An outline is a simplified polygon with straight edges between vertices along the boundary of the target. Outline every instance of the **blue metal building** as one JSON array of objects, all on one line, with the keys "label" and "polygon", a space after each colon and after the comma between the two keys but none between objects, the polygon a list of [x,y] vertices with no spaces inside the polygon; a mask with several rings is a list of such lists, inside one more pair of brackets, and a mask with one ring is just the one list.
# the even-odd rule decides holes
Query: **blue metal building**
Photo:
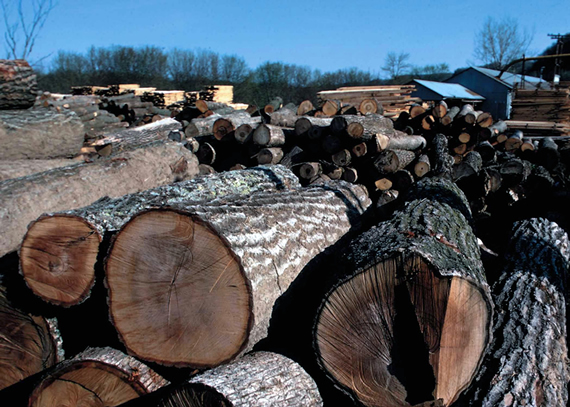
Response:
[{"label": "blue metal building", "polygon": [[479,106],[479,104],[485,100],[484,97],[459,84],[453,83],[438,82],[418,79],[415,79],[407,83],[415,85],[415,89],[410,96],[414,97],[418,97],[425,102],[429,102],[446,101],[449,107],[455,105],[460,106],[463,104],[468,103]]}]

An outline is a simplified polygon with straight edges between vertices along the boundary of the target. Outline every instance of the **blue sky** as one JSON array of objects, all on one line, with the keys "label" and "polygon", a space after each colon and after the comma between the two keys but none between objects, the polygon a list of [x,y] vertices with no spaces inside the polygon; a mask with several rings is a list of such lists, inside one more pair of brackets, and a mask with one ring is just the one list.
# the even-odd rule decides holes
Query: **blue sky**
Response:
[{"label": "blue sky", "polygon": [[540,52],[553,43],[547,33],[570,33],[570,0],[543,0],[539,1],[519,0],[480,0],[468,2],[440,0],[379,0],[373,1],[348,0],[306,1],[290,0],[242,1],[220,0],[212,1],[114,0],[58,0],[37,41],[30,61],[61,50],[84,52],[91,46],[129,45],[134,46],[155,45],[167,50],[176,47],[186,49],[207,49],[224,54],[236,54],[243,57],[252,69],[266,61],[279,61],[307,66],[325,71],[354,67],[373,72],[379,72],[387,52],[408,52],[413,65],[447,63],[453,70],[475,62],[473,55],[474,37],[488,15],[499,17],[508,16],[518,20],[520,26],[534,31],[534,39],[529,54]]}]

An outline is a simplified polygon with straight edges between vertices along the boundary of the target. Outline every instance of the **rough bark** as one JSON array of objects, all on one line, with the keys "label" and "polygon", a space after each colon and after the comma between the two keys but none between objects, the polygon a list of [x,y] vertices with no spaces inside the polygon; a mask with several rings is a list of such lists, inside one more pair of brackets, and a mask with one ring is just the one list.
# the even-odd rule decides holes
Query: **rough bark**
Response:
[{"label": "rough bark", "polygon": [[278,110],[270,114],[271,119],[270,124],[276,126],[291,128],[295,128],[295,123],[299,117],[294,110],[289,109],[284,107],[284,108]]},{"label": "rough bark", "polygon": [[493,294],[497,310],[494,321],[494,339],[473,387],[466,396],[465,405],[482,406],[566,406],[568,400],[567,385],[570,380],[566,334],[566,305],[564,297],[566,289],[570,254],[568,236],[557,224],[544,219],[535,218],[518,222],[514,225],[510,242],[505,256],[506,262],[503,273],[493,287]]},{"label": "rough bark", "polygon": [[42,317],[29,314],[13,306],[7,298],[5,287],[0,285],[0,390],[5,388],[27,377],[42,371],[54,365],[63,357],[55,320],[47,320]]},{"label": "rough bark", "polygon": [[92,163],[85,163],[54,169],[24,177],[4,181],[0,183],[0,221],[3,227],[0,239],[0,257],[17,249],[25,234],[27,225],[44,213],[73,209],[87,205],[104,196],[115,197],[166,184],[178,180],[191,178],[197,173],[195,156],[180,144],[168,142],[157,142],[135,150],[130,151],[119,157],[99,160]]},{"label": "rough bark", "polygon": [[24,159],[20,160],[0,160],[0,181],[27,176],[33,174],[50,170],[56,168],[66,167],[66,166],[78,164],[78,161],[69,159],[45,159],[31,160]]},{"label": "rough bark", "polygon": [[[491,338],[492,301],[480,258],[478,244],[466,218],[457,210],[445,203],[437,201],[433,182],[421,180],[416,185],[417,192],[409,197],[428,194],[431,199],[417,199],[409,202],[388,221],[384,222],[364,233],[348,245],[336,268],[347,277],[340,280],[327,295],[315,320],[314,340],[318,361],[333,381],[349,391],[366,406],[409,406],[441,398],[449,406],[471,382],[480,365]],[[465,196],[460,192],[453,198],[468,208]],[[444,196],[457,187],[444,187]],[[444,186],[451,181],[437,180]]]},{"label": "rough bark", "polygon": [[27,109],[33,106],[38,92],[36,75],[26,60],[10,60],[0,59],[0,110],[11,109]]},{"label": "rough bark", "polygon": [[213,126],[215,121],[222,117],[221,115],[217,114],[213,114],[209,116],[204,118],[198,118],[194,119],[187,125],[185,129],[186,138],[204,136],[214,135]]},{"label": "rough bark", "polygon": [[30,396],[29,407],[54,407],[64,405],[77,405],[68,403],[77,402],[74,398],[79,387],[95,395],[100,402],[102,406],[115,406],[156,390],[168,384],[166,380],[139,361],[112,348],[89,348],[76,356],[61,363],[42,378]]},{"label": "rough bark", "polygon": [[[110,315],[120,337],[130,353],[142,359],[167,365],[205,367],[219,365],[248,350],[266,335],[273,304],[314,256],[339,239],[355,224],[370,202],[362,187],[339,182],[289,191],[252,194],[248,197],[214,201],[204,205],[177,204],[171,207],[144,212],[132,218],[117,234],[106,261],[106,281],[109,291]],[[142,298],[155,298],[150,303]],[[146,332],[154,332],[151,338]]]},{"label": "rough bark", "polygon": [[111,152],[106,155],[113,154],[117,154],[125,150],[133,149],[152,142],[168,140],[171,132],[181,130],[182,126],[180,122],[171,118],[161,120],[131,129],[125,129],[115,132],[105,134],[100,138],[87,145],[101,149],[110,146]]},{"label": "rough bark", "polygon": [[374,165],[377,170],[381,173],[391,173],[395,172],[404,168],[411,163],[412,163],[415,158],[415,154],[413,152],[405,150],[385,150],[378,154],[374,160]]},{"label": "rough bark", "polygon": [[334,134],[341,135],[345,132],[352,138],[365,140],[369,139],[376,134],[382,134],[388,136],[388,137],[394,134],[394,128],[392,120],[377,114],[369,114],[365,116],[338,116],[332,119],[331,130]]},{"label": "rough bark", "polygon": [[[75,305],[88,297],[94,282],[96,260],[99,255],[99,241],[108,241],[133,215],[150,208],[184,202],[202,203],[213,199],[231,195],[245,195],[255,192],[299,188],[300,184],[294,174],[280,166],[250,168],[249,170],[225,172],[210,176],[204,176],[116,198],[104,198],[88,206],[79,209],[44,215],[31,224],[29,230],[22,243],[20,270],[33,292],[47,302],[65,306]],[[57,265],[59,274],[52,274],[50,265]],[[82,237],[88,236],[87,242]]]},{"label": "rough bark", "polygon": [[453,163],[453,158],[449,155],[448,142],[446,136],[438,132],[432,139],[428,155],[432,164],[432,169],[434,174],[440,176],[451,176],[451,172]]},{"label": "rough bark", "polygon": [[61,113],[45,108],[36,108],[38,109],[0,111],[0,143],[2,147],[0,151],[0,160],[33,159],[42,159],[71,157],[78,154],[83,144],[85,132],[84,126],[75,113],[67,111]]}]

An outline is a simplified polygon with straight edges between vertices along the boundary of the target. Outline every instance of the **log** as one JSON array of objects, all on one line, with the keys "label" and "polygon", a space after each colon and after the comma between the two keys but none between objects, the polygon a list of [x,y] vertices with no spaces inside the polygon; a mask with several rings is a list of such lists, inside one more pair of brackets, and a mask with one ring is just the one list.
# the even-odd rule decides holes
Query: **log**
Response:
[{"label": "log", "polygon": [[28,109],[34,105],[38,91],[37,84],[37,79],[35,74],[28,62],[22,59],[12,60],[0,59],[0,110],[11,109]]},{"label": "log", "polygon": [[[157,142],[125,153],[120,157],[101,159],[95,162],[78,164],[1,182],[0,187],[0,223],[4,226],[0,239],[0,257],[18,248],[26,232],[27,225],[43,213],[73,209],[87,205],[104,196],[114,197],[147,189],[179,180],[194,177],[197,173],[195,156],[179,144],[170,142]],[[55,269],[60,266],[54,264]]]},{"label": "log", "polygon": [[559,165],[560,161],[560,155],[559,151],[558,146],[551,137],[545,137],[540,140],[538,144],[537,158],[537,163],[542,166],[551,171],[555,169]]},{"label": "log", "polygon": [[280,148],[272,147],[274,148],[265,148],[260,151],[257,156],[257,160],[259,165],[278,164],[282,159],[284,155],[283,150]]},{"label": "log", "polygon": [[414,167],[414,173],[416,177],[421,178],[427,174],[430,170],[431,168],[431,164],[428,155],[424,154],[423,154],[418,157],[418,159]]},{"label": "log", "polygon": [[0,284],[0,390],[10,386],[30,376],[40,372],[54,365],[63,359],[63,351],[58,343],[60,337],[57,328],[57,321],[53,319],[46,319],[40,316],[32,315],[14,306],[8,299],[6,287]]},{"label": "log", "polygon": [[184,384],[171,385],[156,392],[124,404],[120,407],[165,406],[173,407],[178,406],[260,407],[271,406],[301,406],[314,407],[323,405],[321,397],[314,381],[298,364],[286,357],[275,353],[260,351],[245,356],[229,364],[215,368],[194,377]]},{"label": "log", "polygon": [[283,128],[277,126],[265,124],[260,124],[255,130],[253,134],[253,140],[254,144],[261,146],[268,147],[275,147],[282,146],[286,143],[286,138],[284,133]]},{"label": "log", "polygon": [[125,129],[104,134],[98,139],[86,145],[100,149],[106,148],[107,152],[106,155],[114,154],[118,154],[126,150],[131,150],[156,141],[165,140],[172,140],[170,132],[182,130],[182,125],[179,121],[169,118],[147,124],[131,129]]},{"label": "log", "polygon": [[314,106],[310,100],[306,100],[302,101],[298,108],[296,112],[297,116],[301,116],[305,115],[314,110]]},{"label": "log", "polygon": [[129,353],[144,360],[172,366],[211,367],[224,363],[251,349],[256,342],[266,336],[273,303],[285,291],[301,270],[314,256],[341,238],[369,205],[370,201],[362,187],[338,182],[278,193],[257,193],[245,198],[229,199],[202,205],[177,204],[171,207],[147,211],[133,217],[117,234],[106,261],[106,282],[109,292],[110,315],[120,337]]},{"label": "log", "polygon": [[449,126],[457,115],[461,109],[457,106],[452,106],[441,119],[441,124],[445,126]]},{"label": "log", "polygon": [[283,106],[283,99],[280,97],[276,97],[270,101],[264,108],[264,112],[267,114],[273,113],[279,109]]},{"label": "log", "polygon": [[200,164],[213,165],[216,161],[216,151],[214,147],[210,143],[206,142],[202,142],[199,147],[197,153],[196,151],[196,156]]},{"label": "log", "polygon": [[433,117],[440,119],[441,119],[446,116],[446,115],[448,111],[448,107],[446,102],[442,100],[436,104],[435,105],[432,109],[432,113]]},{"label": "log", "polygon": [[292,110],[286,107],[284,107],[270,114],[270,124],[275,126],[291,128],[295,128],[295,124],[299,117],[294,110]]},{"label": "log", "polygon": [[[204,176],[185,181],[115,198],[105,198],[83,208],[41,216],[31,224],[22,244],[20,263],[20,272],[35,295],[50,303],[67,307],[78,304],[88,298],[94,283],[96,262],[102,247],[107,247],[110,240],[123,225],[134,215],[149,208],[177,203],[181,201],[199,203],[230,195],[245,195],[257,191],[270,190],[292,189],[300,187],[298,179],[294,174],[280,166],[254,168],[242,171],[225,172],[210,176]],[[57,275],[50,271],[57,266]]]},{"label": "log", "polygon": [[247,143],[252,139],[254,130],[255,130],[256,126],[257,125],[253,125],[246,123],[245,123],[236,128],[234,132],[234,137],[237,142],[241,144],[243,144]]},{"label": "log", "polygon": [[26,176],[41,172],[50,170],[55,168],[59,168],[77,164],[77,160],[65,159],[44,159],[32,160],[24,159],[22,160],[0,160],[0,181]]},{"label": "log", "polygon": [[350,151],[344,149],[332,155],[331,159],[332,163],[340,167],[345,167],[350,165],[351,161],[351,155]]},{"label": "log", "polygon": [[341,107],[341,102],[337,100],[334,100],[330,99],[325,101],[321,107],[322,112],[327,116],[333,116],[337,114],[340,111]]},{"label": "log", "polygon": [[369,114],[365,116],[338,116],[333,118],[330,125],[332,133],[338,135],[348,134],[351,138],[367,140],[376,134],[382,134],[388,136],[395,134],[394,133],[393,121],[381,115],[373,114]]},{"label": "log", "polygon": [[299,169],[299,176],[303,179],[307,180],[311,180],[319,175],[323,172],[322,165],[318,162],[308,162],[301,165]]},{"label": "log", "polygon": [[569,265],[568,236],[557,224],[545,219],[534,218],[515,223],[505,257],[506,262],[503,272],[493,287],[493,295],[498,312],[494,321],[494,339],[473,387],[466,396],[466,405],[490,407],[499,405],[510,406],[566,406],[568,401],[567,385],[570,380],[568,366],[565,292]]},{"label": "log", "polygon": [[244,112],[236,112],[236,113],[219,118],[213,123],[213,128],[212,128],[214,136],[217,140],[221,140],[228,136],[233,135],[235,129],[244,124],[248,124],[254,127],[260,123],[261,123],[261,117],[257,117],[253,118]]},{"label": "log", "polygon": [[523,142],[523,135],[522,131],[518,130],[516,130],[513,134],[509,136],[505,142],[504,147],[506,152],[512,152],[518,150],[521,146]]},{"label": "log", "polygon": [[[154,391],[168,384],[165,379],[139,361],[112,348],[89,348],[72,358],[60,363],[56,368],[51,370],[37,385],[30,396],[28,406],[33,407],[54,407],[64,405],[115,406]],[[86,399],[96,401],[82,404]]]},{"label": "log", "polygon": [[369,114],[374,114],[378,112],[378,106],[377,102],[373,99],[365,99],[359,104],[358,111],[362,114],[364,115]]},{"label": "log", "polygon": [[384,149],[393,149],[413,151],[424,149],[426,147],[427,143],[424,137],[420,136],[407,135],[407,134],[396,130],[393,134],[389,136],[382,134],[377,134],[376,137],[386,138],[386,140],[379,143],[383,146],[385,145]]},{"label": "log", "polygon": [[298,119],[295,123],[295,133],[299,136],[305,135],[313,126],[327,127],[331,124],[332,120],[331,118],[322,118],[305,116]]},{"label": "log", "polygon": [[404,150],[385,150],[378,154],[374,160],[374,165],[377,170],[381,173],[393,173],[404,168],[408,165],[413,162],[415,158],[415,154],[413,152]]},{"label": "log", "polygon": [[471,176],[477,174],[481,171],[483,162],[480,154],[476,151],[471,151],[464,156],[460,163],[454,166],[452,174],[454,180],[457,181],[463,178]]},{"label": "log", "polygon": [[448,142],[446,136],[440,133],[436,133],[432,139],[430,149],[428,155],[432,164],[432,169],[435,175],[442,175],[446,174],[451,175],[451,171],[453,162],[453,158],[449,155]]},{"label": "log", "polygon": [[220,109],[224,109],[228,108],[228,105],[224,103],[209,101],[199,99],[195,101],[195,106],[200,112],[204,113],[208,111],[208,110],[215,111]]},{"label": "log", "polygon": [[10,110],[0,111],[0,143],[2,147],[0,151],[0,160],[33,159],[69,158],[78,154],[83,144],[85,132],[83,125],[75,113],[69,111],[59,112],[44,108],[24,110]]},{"label": "log", "polygon": [[440,399],[448,406],[469,386],[481,364],[491,338],[492,301],[485,277],[476,239],[467,220],[460,211],[439,200],[434,191],[440,185],[445,195],[458,190],[454,198],[468,208],[465,196],[447,180],[424,178],[416,184],[419,192],[427,185],[429,198],[410,201],[388,221],[379,224],[350,242],[332,270],[327,270],[328,274],[337,272],[342,276],[328,293],[319,310],[314,324],[314,345],[319,364],[336,384],[352,394],[367,406],[409,406]]},{"label": "log", "polygon": [[190,123],[185,127],[185,133],[187,138],[212,135],[214,134],[213,126],[214,122],[218,119],[222,117],[217,114],[214,114],[207,117],[201,118],[192,119]]}]

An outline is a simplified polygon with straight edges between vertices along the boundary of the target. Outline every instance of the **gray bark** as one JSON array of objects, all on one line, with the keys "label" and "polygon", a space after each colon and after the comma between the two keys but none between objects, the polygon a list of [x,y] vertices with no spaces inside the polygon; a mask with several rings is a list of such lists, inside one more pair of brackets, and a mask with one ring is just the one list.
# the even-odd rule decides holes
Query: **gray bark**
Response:
[{"label": "gray bark", "polygon": [[169,135],[171,131],[179,130],[183,129],[181,123],[176,120],[171,118],[158,121],[131,129],[126,129],[105,134],[100,138],[88,145],[98,148],[102,148],[111,145],[113,155],[129,149],[137,148],[145,144],[161,140],[164,141],[169,139]]},{"label": "gray bark", "polygon": [[304,116],[297,119],[294,126],[296,134],[299,136],[305,135],[313,126],[328,127],[331,123],[333,119],[331,118],[321,118],[308,116]]},{"label": "gray bark", "polygon": [[296,113],[296,112],[290,109],[284,107],[284,108],[278,110],[270,114],[271,120],[269,124],[282,127],[294,128],[296,122],[299,118]]},{"label": "gray bark", "polygon": [[0,59],[0,110],[7,109],[27,109],[34,105],[38,91],[36,75],[26,60],[8,60]]},{"label": "gray bark", "polygon": [[185,129],[185,133],[187,138],[212,135],[214,134],[213,127],[215,121],[222,117],[218,114],[214,114],[205,118],[198,118],[194,119],[187,125]]},{"label": "gray bark", "polygon": [[[124,298],[120,288],[126,289],[124,282],[130,278],[131,270],[126,271],[120,258],[115,259],[115,251],[122,255],[131,256],[131,250],[124,245],[129,241],[129,225],[140,225],[145,216],[154,219],[152,210],[131,219],[118,234],[107,258],[107,285],[109,289],[110,314],[122,341],[130,352],[145,360],[151,360],[168,365],[187,366],[214,366],[249,350],[266,335],[274,302],[289,286],[306,264],[315,256],[342,237],[352,226],[358,224],[360,216],[371,203],[363,187],[340,182],[278,193],[272,192],[262,192],[233,200],[220,200],[201,205],[179,203],[163,210],[198,220],[200,224],[208,225],[232,255],[232,262],[237,262],[242,278],[246,281],[251,301],[238,307],[246,310],[247,320],[240,321],[239,340],[232,341],[232,348],[218,346],[210,340],[194,337],[190,331],[186,331],[184,339],[180,339],[178,346],[186,360],[164,360],[165,356],[158,351],[138,348],[138,336],[144,332],[124,332],[122,324],[147,324],[149,308],[137,313],[125,313],[127,309],[116,308],[114,296]],[[160,271],[166,276],[177,276],[178,270],[191,267],[192,256],[185,250],[179,257],[168,258],[169,266]],[[195,319],[194,312],[213,314],[219,311],[216,301],[204,301],[199,310],[180,308],[181,318]],[[186,298],[185,290],[192,290],[193,273],[187,272],[188,277],[177,277],[176,294],[178,298]],[[192,353],[200,340],[200,346],[208,348],[209,358],[203,360],[201,352]],[[211,332],[212,337],[218,337],[226,332],[221,324],[227,323],[220,314],[221,321],[216,323],[221,332]],[[137,239],[146,239],[146,232],[158,238],[153,231],[144,232],[137,226]],[[169,341],[169,336],[156,334],[154,345]],[[166,326],[171,323],[165,314],[163,320],[152,323]],[[135,247],[150,256],[155,256],[147,247]],[[211,263],[216,264],[221,253],[213,255]],[[133,286],[132,298],[138,296]],[[182,278],[190,278],[189,283],[184,282]],[[137,280],[142,278],[137,269]],[[200,324],[200,330],[205,331],[205,327]]]},{"label": "gray bark", "polygon": [[266,147],[276,147],[281,146],[285,144],[286,138],[284,132],[282,128],[274,125],[260,124],[253,133],[253,142],[258,145]]},{"label": "gray bark", "polygon": [[566,305],[564,297],[567,283],[570,251],[568,236],[557,224],[544,219],[534,219],[519,221],[514,225],[510,243],[505,256],[506,264],[503,273],[493,287],[493,294],[497,310],[493,329],[495,337],[472,389],[464,400],[466,404],[476,406],[566,406],[568,400],[567,385],[570,380],[566,330]]},{"label": "gray bark", "polygon": [[[0,238],[0,257],[18,248],[26,232],[27,225],[44,213],[67,210],[88,205],[104,196],[115,197],[170,183],[176,180],[191,178],[197,174],[197,164],[195,156],[178,143],[164,142],[147,144],[142,148],[130,151],[119,157],[98,160],[92,163],[84,163],[51,170],[24,177],[4,181],[0,183],[0,221],[3,229]],[[176,164],[186,162],[186,170],[183,165],[180,172],[176,173]]]},{"label": "gray bark", "polygon": [[225,115],[219,118],[214,122],[213,127],[213,133],[216,139],[220,140],[229,135],[234,133],[235,129],[244,124],[248,124],[253,127],[261,122],[261,117],[252,117],[244,111],[239,111],[229,115]]},{"label": "gray bark", "polygon": [[33,160],[24,159],[20,160],[0,160],[0,182],[9,179],[22,177],[49,170],[56,168],[65,167],[71,165],[78,164],[78,161],[69,159],[43,159]]},{"label": "gray bark", "polygon": [[364,116],[355,116],[351,115],[343,116],[338,116],[334,118],[331,124],[331,131],[335,134],[341,135],[346,131],[350,137],[367,140],[376,134],[382,134],[388,136],[392,136],[394,133],[394,128],[392,120],[378,114],[368,114]]},{"label": "gray bark", "polygon": [[74,156],[78,154],[83,144],[85,132],[83,125],[75,113],[71,112],[58,113],[52,110],[44,108],[0,111],[0,143],[2,147],[0,151],[0,160],[61,158]]},{"label": "gray bark", "polygon": [[271,406],[310,407],[323,405],[321,397],[314,381],[298,364],[286,357],[275,353],[265,352],[255,352],[247,355],[229,364],[215,368],[192,378],[189,383],[199,383],[214,389],[221,394],[235,407],[258,407]]},{"label": "gray bark", "polygon": [[[245,195],[260,191],[269,191],[300,188],[298,178],[290,171],[281,166],[268,166],[266,167],[257,167],[241,171],[232,171],[197,177],[186,181],[166,185],[114,198],[105,197],[90,205],[77,209],[43,215],[29,227],[41,227],[42,224],[62,218],[67,220],[71,218],[80,224],[86,224],[91,231],[99,240],[110,239],[131,217],[149,208],[185,202],[198,204],[226,196]],[[69,239],[62,248],[50,250],[49,234],[44,240],[41,235],[35,234],[33,243],[54,254],[51,258],[45,258],[46,261],[63,265],[62,274],[74,272],[81,269],[80,265],[72,263],[72,254],[82,244],[79,237]],[[50,269],[48,264],[31,264],[21,261],[21,272],[25,278],[31,274],[41,273]],[[91,284],[83,288],[84,295],[80,298],[73,298],[66,305],[73,305],[87,298],[94,280],[90,277]],[[83,260],[91,265],[90,273],[94,275],[94,268],[98,253],[85,254]],[[33,247],[27,235],[22,242],[22,247]],[[52,302],[53,299],[42,296],[45,301]],[[59,252],[59,256],[54,255]]]}]

